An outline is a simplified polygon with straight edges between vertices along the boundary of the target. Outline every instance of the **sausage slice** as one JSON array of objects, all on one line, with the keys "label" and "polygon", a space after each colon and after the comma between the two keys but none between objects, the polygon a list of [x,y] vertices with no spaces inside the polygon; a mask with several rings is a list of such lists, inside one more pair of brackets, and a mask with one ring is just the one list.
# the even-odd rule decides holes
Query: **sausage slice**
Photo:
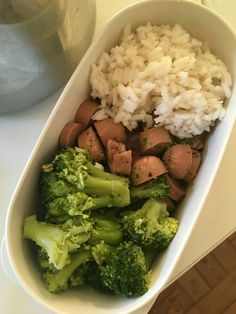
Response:
[{"label": "sausage slice", "polygon": [[190,182],[193,180],[197,173],[199,169],[201,161],[201,155],[198,151],[194,150],[192,150],[192,157],[193,155],[192,163],[191,167],[187,174],[183,179],[184,181],[189,183]]},{"label": "sausage slice", "polygon": [[75,121],[81,123],[83,126],[85,130],[88,126],[94,113],[99,109],[98,105],[92,98],[88,98],[90,99],[87,99],[81,103],[76,113],[75,117]]},{"label": "sausage slice", "polygon": [[107,154],[108,162],[112,162],[113,160],[114,155],[118,153],[124,152],[126,150],[125,146],[126,145],[122,143],[118,143],[111,139],[109,139],[107,143]]},{"label": "sausage slice", "polygon": [[111,139],[117,142],[121,143],[125,143],[126,139],[126,134],[124,126],[120,123],[115,123],[113,119],[112,118],[108,118],[103,120],[94,122],[94,125],[101,140],[104,145],[105,146],[106,146],[109,139]]},{"label": "sausage slice", "polygon": [[167,170],[163,162],[158,158],[154,156],[146,156],[136,160],[133,164],[132,173],[132,181],[134,185],[138,185],[157,177],[167,172]]},{"label": "sausage slice", "polygon": [[172,200],[176,201],[180,201],[186,194],[185,190],[178,181],[173,178],[170,176],[166,174],[166,179],[170,189],[169,195],[168,195]]},{"label": "sausage slice", "polygon": [[140,133],[139,136],[139,143],[142,154],[159,154],[163,152],[172,142],[172,139],[169,133],[164,128],[160,127],[154,127]]},{"label": "sausage slice", "polygon": [[125,175],[130,176],[131,172],[132,164],[132,153],[130,149],[129,151],[125,151],[114,155],[113,160],[111,164],[111,172],[115,174]]},{"label": "sausage slice", "polygon": [[104,153],[103,148],[96,134],[92,128],[93,127],[91,127],[87,129],[82,133],[78,136],[78,146],[87,150],[89,154],[91,159],[95,161],[99,161],[103,160],[105,156]]},{"label": "sausage slice", "polygon": [[190,145],[186,144],[176,144],[171,147],[164,153],[163,160],[169,172],[174,178],[178,179],[182,179],[186,176],[190,169],[192,164],[192,150]]},{"label": "sausage slice", "polygon": [[66,124],[62,130],[59,137],[59,145],[60,147],[73,146],[76,144],[76,141],[79,134],[83,131],[83,127],[81,123],[71,122],[70,122]]}]

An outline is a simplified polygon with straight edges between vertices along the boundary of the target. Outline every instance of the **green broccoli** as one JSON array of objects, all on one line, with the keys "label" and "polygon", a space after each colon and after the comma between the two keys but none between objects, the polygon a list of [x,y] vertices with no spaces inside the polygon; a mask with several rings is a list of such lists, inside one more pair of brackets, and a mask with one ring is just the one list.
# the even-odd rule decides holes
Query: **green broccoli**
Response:
[{"label": "green broccoli", "polygon": [[129,182],[127,178],[108,173],[103,171],[91,163],[86,151],[82,149],[74,149],[69,147],[60,151],[55,157],[52,162],[42,166],[42,171],[40,181],[40,185],[42,200],[48,210],[48,217],[65,216],[65,213],[69,215],[85,215],[87,210],[105,207],[113,207],[111,206],[122,207],[126,206],[130,203]]},{"label": "green broccoli", "polygon": [[[37,221],[35,215],[25,218],[23,233],[24,237],[35,242],[37,246],[37,256],[40,267],[43,272],[42,279],[48,290],[53,293],[59,293],[66,289],[69,281],[71,286],[75,286],[82,285],[87,279],[88,266],[85,262],[91,259],[92,255],[89,251],[91,246],[103,241],[111,245],[118,245],[122,240],[122,234],[121,227],[118,221],[110,217],[94,215],[86,219],[79,217],[69,219],[64,223],[60,225],[54,225],[47,222]],[[83,244],[83,249],[80,248]]]},{"label": "green broccoli", "polygon": [[144,204],[141,208],[136,211],[132,212],[128,212],[124,214],[123,219],[123,230],[125,238],[139,245],[146,247],[155,248],[160,250],[166,248],[174,237],[178,229],[178,221],[174,218],[168,217],[168,213],[166,208],[166,204],[159,201],[153,198],[149,198]]},{"label": "green broccoli", "polygon": [[69,219],[62,224],[52,224],[47,222],[37,221],[36,216],[34,215],[25,219],[23,233],[24,237],[33,241],[34,241],[39,248],[39,261],[42,268],[47,268],[47,265],[52,265],[57,269],[63,268],[65,264],[69,262],[69,253],[76,251],[83,243],[94,244],[103,241],[108,244],[115,245],[119,244],[122,240],[122,233],[120,224],[115,218],[98,215],[94,215],[89,218],[85,219],[82,217],[76,217]]},{"label": "green broccoli", "polygon": [[152,197],[155,198],[166,198],[169,193],[169,187],[167,182],[164,176],[160,176],[160,177],[151,180],[144,183],[140,185],[131,187],[130,191],[130,195],[132,199],[143,199]]},{"label": "green broccoli", "polygon": [[42,170],[40,174],[39,185],[39,187],[41,192],[42,204],[46,204],[50,201],[56,198],[65,196],[65,195],[77,192],[77,189],[72,185],[63,180],[58,178],[56,174],[53,171],[52,165],[50,164],[46,164],[42,166]]},{"label": "green broccoli", "polygon": [[52,272],[49,270],[44,271],[42,275],[42,279],[49,292],[53,293],[58,294],[62,292],[67,289],[69,280],[72,278],[72,285],[75,284],[75,281],[78,283],[78,276],[73,282],[73,275],[72,275],[75,271],[77,272],[80,266],[89,261],[92,257],[91,251],[83,249],[82,249],[71,255],[71,259],[69,264],[65,265],[63,268],[56,272]]},{"label": "green broccoli", "polygon": [[82,192],[76,192],[78,193],[69,194],[54,199],[47,203],[47,213],[46,218],[51,220],[54,216],[56,220],[57,218],[61,221],[63,221],[63,219],[67,220],[69,216],[76,216],[81,215],[85,217],[89,216],[88,215],[88,210],[93,208],[95,206],[93,197],[89,197],[89,196]]},{"label": "green broccoli", "polygon": [[89,243],[93,245],[102,241],[110,245],[117,245],[122,242],[123,236],[120,223],[114,218],[108,216],[100,215],[96,214],[98,215],[93,215],[91,218],[94,223],[94,227],[91,232],[91,238],[89,239]]},{"label": "green broccoli", "polygon": [[[76,192],[78,193],[68,194],[63,197],[59,197],[47,203],[47,209],[46,220],[53,223],[62,223],[72,217],[77,216],[82,216],[85,218],[89,217],[90,213],[89,209],[90,210],[104,208],[110,200],[110,196],[102,195],[98,197],[90,197],[82,192]],[[107,207],[106,210],[107,212]]]},{"label": "green broccoli", "polygon": [[26,218],[24,222],[23,234],[24,238],[29,239],[33,241],[40,247],[44,249],[48,256],[49,264],[53,264],[56,269],[61,269],[70,262],[70,258],[69,253],[74,251],[80,247],[80,245],[88,240],[90,236],[91,223],[86,221],[80,226],[67,227],[67,225],[56,225],[50,224],[46,222],[37,221],[36,217],[37,216],[33,215]]},{"label": "green broccoli", "polygon": [[147,268],[144,254],[141,248],[132,243],[122,243],[117,247],[112,247],[102,242],[92,248],[92,253],[100,271],[100,278],[102,285],[112,291],[116,294],[130,298],[140,296],[147,292],[150,282],[150,273]]}]

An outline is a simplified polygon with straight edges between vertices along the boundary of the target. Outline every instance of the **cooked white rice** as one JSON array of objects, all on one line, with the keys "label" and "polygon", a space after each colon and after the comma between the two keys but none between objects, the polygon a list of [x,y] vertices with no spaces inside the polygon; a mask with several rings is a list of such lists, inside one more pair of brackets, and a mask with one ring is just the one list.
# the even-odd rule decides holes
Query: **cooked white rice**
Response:
[{"label": "cooked white rice", "polygon": [[101,120],[108,116],[114,118],[115,122],[121,122],[130,130],[136,128],[139,121],[145,122],[149,128],[154,124],[166,127],[172,134],[182,138],[188,138],[200,134],[204,131],[208,131],[217,119],[223,119],[225,112],[223,105],[224,99],[230,96],[231,76],[223,62],[212,53],[207,45],[194,38],[179,25],[172,26],[168,25],[154,26],[149,23],[138,27],[133,33],[130,26],[125,27],[120,43],[109,51],[102,54],[97,63],[93,65],[90,79],[92,90],[92,97],[97,97],[101,99],[101,108],[94,116],[94,120]]}]

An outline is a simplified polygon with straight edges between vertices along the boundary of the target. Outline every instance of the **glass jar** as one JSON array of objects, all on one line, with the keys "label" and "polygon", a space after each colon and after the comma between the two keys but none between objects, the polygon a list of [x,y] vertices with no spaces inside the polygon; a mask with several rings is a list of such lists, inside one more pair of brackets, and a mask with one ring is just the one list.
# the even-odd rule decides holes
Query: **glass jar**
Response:
[{"label": "glass jar", "polygon": [[94,0],[0,0],[0,114],[30,106],[38,103],[49,96],[63,85],[69,78],[90,44],[94,33],[96,17],[96,4]]}]

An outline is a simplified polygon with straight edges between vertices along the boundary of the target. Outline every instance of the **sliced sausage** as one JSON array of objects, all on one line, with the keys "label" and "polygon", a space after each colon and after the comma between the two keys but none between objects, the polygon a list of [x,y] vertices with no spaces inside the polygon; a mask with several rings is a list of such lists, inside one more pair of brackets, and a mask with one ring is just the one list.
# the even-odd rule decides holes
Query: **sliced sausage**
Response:
[{"label": "sliced sausage", "polygon": [[103,160],[105,156],[104,153],[103,148],[96,134],[92,128],[93,127],[91,127],[87,129],[82,133],[78,136],[78,146],[87,150],[89,154],[91,159],[95,161],[99,161]]},{"label": "sliced sausage", "polygon": [[66,124],[64,128],[63,128],[59,137],[59,145],[60,147],[73,146],[76,144],[76,141],[79,134],[83,131],[83,127],[81,123],[71,122],[70,122]]},{"label": "sliced sausage", "polygon": [[76,113],[75,117],[75,121],[81,123],[83,126],[85,130],[88,126],[94,113],[99,109],[98,105],[92,98],[88,98],[90,99],[87,99],[81,103]]},{"label": "sliced sausage", "polygon": [[192,164],[192,153],[191,146],[187,144],[176,144],[171,147],[164,153],[163,160],[170,174],[177,179],[182,179],[186,176],[190,169]]},{"label": "sliced sausage", "polygon": [[201,155],[198,151],[194,150],[192,150],[192,164],[190,169],[187,174],[183,179],[184,181],[189,183],[190,182],[193,180],[197,173],[199,169],[201,161]]},{"label": "sliced sausage", "polygon": [[130,149],[129,151],[125,151],[114,155],[113,160],[111,164],[111,172],[115,174],[125,175],[130,176],[131,172],[132,164],[132,153]]},{"label": "sliced sausage", "polygon": [[107,143],[107,154],[108,162],[112,162],[113,160],[114,155],[118,153],[124,152],[126,149],[125,144],[121,143],[118,143],[111,139],[109,139]]},{"label": "sliced sausage", "polygon": [[134,185],[138,185],[157,177],[167,172],[167,170],[163,162],[158,158],[154,156],[145,156],[134,161],[132,171],[132,181]]},{"label": "sliced sausage", "polygon": [[169,133],[164,128],[160,127],[154,127],[140,133],[139,138],[139,143],[142,154],[159,154],[161,153],[172,143],[172,139]]},{"label": "sliced sausage", "polygon": [[186,193],[185,190],[178,181],[166,174],[165,177],[166,175],[167,182],[169,186],[170,190],[170,191],[168,196],[175,201],[179,201],[184,197]]},{"label": "sliced sausage", "polygon": [[94,125],[101,140],[104,145],[105,146],[106,146],[109,139],[111,139],[119,143],[125,143],[126,139],[126,134],[124,126],[120,123],[115,123],[113,119],[112,118],[108,118],[103,120],[94,122]]}]

